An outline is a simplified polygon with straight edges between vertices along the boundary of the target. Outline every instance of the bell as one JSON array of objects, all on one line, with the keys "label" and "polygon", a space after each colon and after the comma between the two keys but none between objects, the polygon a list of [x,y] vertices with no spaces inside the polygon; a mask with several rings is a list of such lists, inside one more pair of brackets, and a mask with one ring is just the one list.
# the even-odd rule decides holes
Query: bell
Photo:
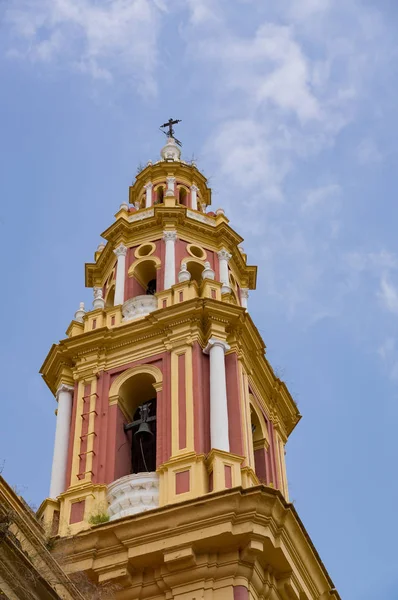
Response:
[{"label": "bell", "polygon": [[135,436],[140,437],[141,437],[142,441],[149,441],[153,436],[153,434],[147,422],[142,422],[139,427],[139,429],[135,432]]}]

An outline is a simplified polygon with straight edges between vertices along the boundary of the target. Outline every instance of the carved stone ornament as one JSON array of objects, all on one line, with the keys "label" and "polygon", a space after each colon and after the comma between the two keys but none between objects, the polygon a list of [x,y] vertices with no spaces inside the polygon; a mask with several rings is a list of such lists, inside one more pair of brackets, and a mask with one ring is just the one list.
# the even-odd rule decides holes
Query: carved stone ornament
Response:
[{"label": "carved stone ornament", "polygon": [[103,295],[102,288],[98,287],[94,287],[93,289],[94,295],[93,308],[96,309],[103,309],[105,306],[105,300],[103,299]]},{"label": "carved stone ornament", "polygon": [[57,401],[60,393],[67,392],[71,394],[72,394],[74,390],[73,386],[72,386],[62,383],[58,388],[56,394]]},{"label": "carved stone ornament", "polygon": [[175,242],[177,239],[177,235],[176,231],[172,230],[168,230],[163,232],[163,238],[167,243],[167,241],[171,241]]},{"label": "carved stone ornament", "polygon": [[166,144],[161,151],[161,159],[168,161],[179,161],[181,156],[181,151],[173,138],[169,137]]},{"label": "carved stone ornament", "polygon": [[119,256],[126,256],[127,252],[127,248],[125,245],[121,244],[114,250],[114,254],[119,258]]},{"label": "carved stone ornament", "polygon": [[224,248],[217,253],[219,259],[222,260],[226,260],[227,262],[231,259],[232,255],[227,251]]},{"label": "carved stone ornament", "polygon": [[185,264],[184,261],[181,265],[180,272],[179,270],[178,276],[178,280],[180,283],[183,282],[188,281],[191,279],[191,275],[187,268],[186,262]]},{"label": "carved stone ornament", "polygon": [[153,184],[152,182],[148,182],[144,187],[145,190],[151,190],[153,188]]},{"label": "carved stone ornament", "polygon": [[214,218],[209,217],[204,214],[201,214],[190,209],[187,209],[187,217],[188,217],[194,220],[205,223],[213,227],[215,227],[216,226],[216,222]]},{"label": "carved stone ornament", "polygon": [[249,297],[249,289],[247,288],[241,288],[240,290],[240,294],[242,299],[246,299],[246,301]]},{"label": "carved stone ornament", "polygon": [[159,507],[159,476],[154,472],[149,473],[141,473],[128,475],[115,481],[108,486],[107,497],[109,504],[109,513],[111,521],[120,518],[139,513]]},{"label": "carved stone ornament", "polygon": [[226,341],[215,338],[210,338],[206,346],[203,350],[204,354],[209,354],[210,351],[212,347],[217,346],[222,347],[224,351],[225,352],[229,350],[230,350],[230,346]]},{"label": "carved stone ornament", "polygon": [[79,308],[76,312],[74,316],[74,319],[77,321],[82,323],[83,322],[83,318],[86,312],[84,302],[80,302]]},{"label": "carved stone ornament", "polygon": [[202,273],[202,277],[203,279],[207,279],[214,280],[215,278],[215,273],[213,269],[211,268],[209,260],[204,263],[204,269]]},{"label": "carved stone ornament", "polygon": [[142,295],[134,297],[128,300],[123,304],[122,309],[123,321],[130,321],[147,315],[156,310],[157,310],[157,300],[155,296],[149,295]]}]

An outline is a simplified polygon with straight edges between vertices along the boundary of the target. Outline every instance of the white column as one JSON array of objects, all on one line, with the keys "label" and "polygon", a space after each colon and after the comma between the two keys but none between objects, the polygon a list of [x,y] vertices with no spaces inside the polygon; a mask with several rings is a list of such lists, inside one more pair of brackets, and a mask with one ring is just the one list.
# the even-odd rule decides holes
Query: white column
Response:
[{"label": "white column", "polygon": [[176,178],[171,176],[166,178],[167,184],[167,189],[165,195],[166,196],[175,196],[175,186]]},{"label": "white column", "polygon": [[245,308],[246,309],[248,308],[248,304],[249,290],[248,288],[241,288],[240,290],[241,306]]},{"label": "white column", "polygon": [[226,293],[230,292],[229,275],[228,267],[228,263],[232,255],[223,249],[218,252],[219,264],[220,280],[222,284],[222,293]]},{"label": "white column", "polygon": [[124,300],[125,274],[125,263],[127,251],[127,247],[121,244],[113,251],[117,257],[116,281],[115,288],[114,305],[116,306],[120,304],[123,304]]},{"label": "white column", "polygon": [[65,491],[66,482],[67,461],[72,408],[73,387],[61,383],[58,389],[56,395],[58,402],[55,439],[52,468],[50,491],[50,497],[54,499],[58,497],[61,493]]},{"label": "white column", "polygon": [[163,231],[163,238],[165,241],[166,248],[165,249],[165,260],[164,283],[164,290],[168,289],[176,283],[175,268],[175,244],[177,237],[176,231]]},{"label": "white column", "polygon": [[210,356],[210,426],[211,448],[230,452],[228,425],[228,415],[225,362],[225,351],[229,350],[230,346],[224,341],[212,337],[208,342],[207,347],[203,350]]},{"label": "white column", "polygon": [[194,185],[191,185],[190,189],[191,191],[191,209],[196,210],[197,210],[197,197],[198,187]]},{"label": "white column", "polygon": [[152,182],[148,182],[144,187],[144,188],[146,191],[146,202],[145,207],[148,208],[152,206],[152,194],[153,184]]}]

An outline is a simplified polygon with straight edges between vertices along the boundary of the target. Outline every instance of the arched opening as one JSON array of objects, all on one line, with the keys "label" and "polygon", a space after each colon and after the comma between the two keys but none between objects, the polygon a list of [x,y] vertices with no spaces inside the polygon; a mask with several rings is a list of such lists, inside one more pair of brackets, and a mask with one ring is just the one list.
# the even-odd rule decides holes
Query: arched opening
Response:
[{"label": "arched opening", "polygon": [[156,260],[149,258],[140,262],[133,268],[132,275],[138,284],[138,289],[136,285],[134,296],[141,295],[153,295],[156,293],[157,285],[157,277]]},{"label": "arched opening", "polygon": [[[130,451],[128,464],[120,465],[119,472],[123,471],[123,475],[148,472],[155,472],[156,468],[156,393],[154,386],[155,378],[151,373],[137,373],[122,384],[119,390],[119,400],[125,419],[123,426],[124,431],[127,438],[126,442],[129,446]],[[126,462],[126,448],[120,458]]]},{"label": "arched opening", "polygon": [[254,459],[254,464],[255,472],[260,482],[266,484],[268,483],[267,474],[267,448],[268,446],[267,435],[263,428],[267,425],[261,422],[257,412],[251,404],[251,430],[252,444]]},{"label": "arched opening", "polygon": [[187,269],[191,275],[191,280],[195,280],[198,284],[199,285],[201,285],[202,281],[202,273],[204,269],[204,265],[200,262],[191,260],[183,259],[187,266]]},{"label": "arched opening", "polygon": [[156,200],[155,202],[156,204],[163,203],[164,199],[164,188],[163,186],[159,186],[156,191]]},{"label": "arched opening", "polygon": [[108,308],[112,307],[114,306],[115,286],[113,283],[107,292],[105,300],[105,307]]},{"label": "arched opening", "polygon": [[184,206],[187,206],[187,202],[188,194],[186,188],[185,188],[181,186],[179,188],[179,203]]}]

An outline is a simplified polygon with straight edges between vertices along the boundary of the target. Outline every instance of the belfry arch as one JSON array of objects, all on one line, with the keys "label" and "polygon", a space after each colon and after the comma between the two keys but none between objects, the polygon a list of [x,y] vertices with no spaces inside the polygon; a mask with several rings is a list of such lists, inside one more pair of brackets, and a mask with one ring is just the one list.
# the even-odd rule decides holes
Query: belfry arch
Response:
[{"label": "belfry arch", "polygon": [[267,483],[269,476],[267,464],[267,453],[269,446],[269,437],[267,424],[263,415],[255,403],[254,397],[250,395],[250,400],[249,404],[250,408],[250,420],[251,442],[253,457],[253,465],[256,474],[261,483]]},{"label": "belfry arch", "polygon": [[141,365],[126,370],[115,379],[110,388],[109,401],[110,405],[117,405],[123,416],[117,423],[116,439],[121,441],[116,449],[115,466],[118,477],[136,473],[150,472],[155,473],[157,464],[157,425],[156,421],[157,415],[157,397],[162,388],[162,373],[157,367],[150,365]]}]

